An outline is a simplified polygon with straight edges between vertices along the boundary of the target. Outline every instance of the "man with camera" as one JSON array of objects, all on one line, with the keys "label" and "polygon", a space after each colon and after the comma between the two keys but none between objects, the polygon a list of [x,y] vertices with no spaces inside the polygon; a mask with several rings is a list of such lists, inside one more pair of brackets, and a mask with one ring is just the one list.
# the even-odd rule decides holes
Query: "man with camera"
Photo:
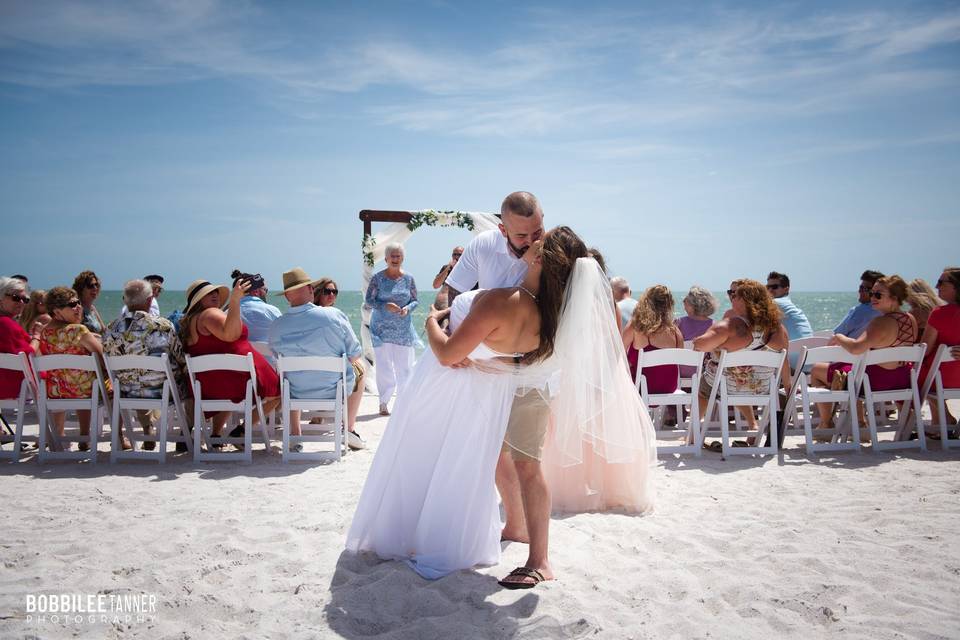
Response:
[{"label": "man with camera", "polygon": [[271,324],[282,315],[278,308],[265,302],[268,290],[264,278],[259,274],[244,273],[238,270],[234,270],[231,275],[234,287],[241,279],[250,283],[250,288],[240,302],[241,319],[248,329],[248,339],[253,342],[266,342],[268,338],[268,332]]}]

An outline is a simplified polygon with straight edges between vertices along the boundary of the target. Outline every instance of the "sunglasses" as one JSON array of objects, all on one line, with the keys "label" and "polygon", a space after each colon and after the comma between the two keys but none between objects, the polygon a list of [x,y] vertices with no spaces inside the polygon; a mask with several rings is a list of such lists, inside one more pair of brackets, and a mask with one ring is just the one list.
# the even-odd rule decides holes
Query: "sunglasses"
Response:
[{"label": "sunglasses", "polygon": [[783,287],[780,286],[782,285],[776,284],[767,284],[766,287],[767,290],[777,290]]},{"label": "sunglasses", "polygon": [[324,295],[331,295],[336,296],[340,293],[338,289],[325,288],[320,292]]},{"label": "sunglasses", "polygon": [[462,256],[462,253],[453,252],[452,255],[453,258],[458,258]]},{"label": "sunglasses", "polygon": [[55,308],[77,308],[81,306],[81,302],[78,300],[74,300],[69,302],[62,305],[59,305]]},{"label": "sunglasses", "polygon": [[873,290],[870,287],[860,286],[859,285],[858,290],[861,293],[869,293]]},{"label": "sunglasses", "polygon": [[6,296],[17,302],[20,302],[25,304],[29,302],[29,298],[25,296],[17,294],[9,294],[9,292]]},{"label": "sunglasses", "polygon": [[953,284],[950,280],[938,279],[935,286],[937,288],[939,288],[943,286],[948,284],[953,285]]},{"label": "sunglasses", "polygon": [[877,291],[875,292],[871,292],[871,297],[874,299],[879,300],[883,298],[885,294],[882,292]]},{"label": "sunglasses", "polygon": [[729,297],[733,297],[736,295],[737,291],[733,289],[728,289],[726,292],[728,296]]}]

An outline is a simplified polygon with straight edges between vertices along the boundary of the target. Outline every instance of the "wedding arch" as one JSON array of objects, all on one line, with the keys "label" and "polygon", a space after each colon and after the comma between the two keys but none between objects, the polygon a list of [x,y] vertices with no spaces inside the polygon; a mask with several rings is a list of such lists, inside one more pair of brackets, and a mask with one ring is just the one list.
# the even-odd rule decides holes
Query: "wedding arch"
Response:
[{"label": "wedding arch", "polygon": [[[360,211],[359,217],[363,224],[362,257],[362,282],[361,293],[364,299],[376,265],[385,258],[385,247],[392,243],[404,243],[419,227],[455,227],[468,230],[476,234],[498,228],[500,217],[496,214],[447,210],[394,211],[365,209]],[[369,326],[372,311],[365,303],[361,301],[361,334],[360,338],[364,356],[368,364],[374,364],[374,354]],[[371,374],[366,376],[368,388],[375,388],[372,367],[368,367]],[[373,222],[388,223],[374,235],[373,229]]]}]

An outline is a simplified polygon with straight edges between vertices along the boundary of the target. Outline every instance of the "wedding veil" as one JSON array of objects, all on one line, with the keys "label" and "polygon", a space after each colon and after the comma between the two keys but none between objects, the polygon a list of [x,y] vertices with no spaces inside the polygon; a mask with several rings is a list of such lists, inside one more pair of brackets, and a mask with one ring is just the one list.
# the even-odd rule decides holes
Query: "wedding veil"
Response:
[{"label": "wedding veil", "polygon": [[[656,463],[655,433],[648,413],[631,379],[624,349],[614,316],[615,308],[608,279],[594,258],[579,258],[572,271],[565,292],[553,355],[544,362],[533,365],[526,375],[533,376],[539,369],[541,378],[549,378],[552,412],[555,419],[554,444],[560,466],[582,464],[584,442],[593,446],[593,453],[613,464],[636,462],[638,456],[646,456],[650,464]],[[538,459],[539,452],[523,451],[521,443],[507,443]]]}]

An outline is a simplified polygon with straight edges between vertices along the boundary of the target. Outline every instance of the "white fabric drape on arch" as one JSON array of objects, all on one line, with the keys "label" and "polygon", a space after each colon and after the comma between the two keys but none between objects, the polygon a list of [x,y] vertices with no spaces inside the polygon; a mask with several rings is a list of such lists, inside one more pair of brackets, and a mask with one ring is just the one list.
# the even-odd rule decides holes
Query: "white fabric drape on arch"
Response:
[{"label": "white fabric drape on arch", "polygon": [[[381,264],[385,257],[385,247],[393,242],[403,244],[413,233],[405,223],[391,223],[377,233],[373,234],[374,243],[372,254],[374,266],[369,265],[364,259],[363,263],[361,295],[364,300],[376,266]],[[361,305],[361,333],[360,338],[364,358],[367,363],[366,387],[368,391],[376,393],[375,381],[375,359],[369,326],[372,313],[372,309],[362,300]],[[492,214],[480,212],[455,212],[470,217],[473,223],[475,235],[488,230],[498,229],[500,219]],[[437,213],[438,221],[437,226],[453,226],[453,217],[443,213]]]}]

